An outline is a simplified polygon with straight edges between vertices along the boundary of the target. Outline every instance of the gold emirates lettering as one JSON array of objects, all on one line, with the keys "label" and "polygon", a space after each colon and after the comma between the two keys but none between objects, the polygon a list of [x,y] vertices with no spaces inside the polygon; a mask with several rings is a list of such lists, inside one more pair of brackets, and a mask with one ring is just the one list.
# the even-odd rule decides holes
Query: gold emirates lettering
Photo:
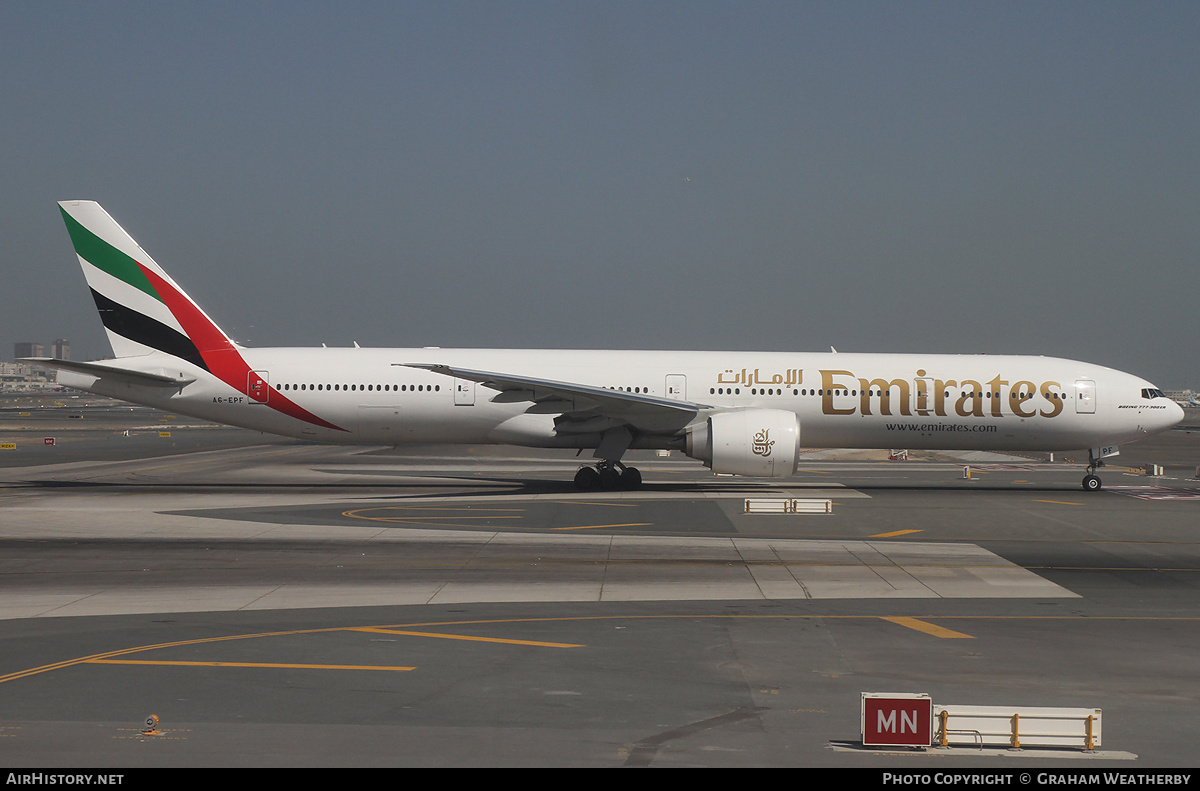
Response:
[{"label": "gold emirates lettering", "polygon": [[[932,378],[919,368],[913,380],[900,379],[862,378],[847,370],[820,370],[822,412],[827,415],[876,414],[890,416],[934,415],[944,417],[951,415],[950,401],[953,401],[952,414],[963,417],[1003,417],[1005,401],[1010,412],[1022,418],[1031,418],[1037,415],[1051,419],[1063,411],[1065,397],[1060,382],[1047,380],[1038,385],[1028,380],[1019,380],[1011,383],[998,375],[985,383],[970,379],[961,380]],[[859,396],[857,405],[835,406],[835,398],[849,396],[855,393]]]},{"label": "gold emirates lettering", "polygon": [[[1049,380],[1038,383],[1028,380],[1009,381],[999,375],[986,382],[969,379],[940,379],[928,376],[924,369],[918,369],[912,381],[905,379],[862,378],[849,370],[820,370],[821,388],[810,392],[820,395],[823,415],[847,415],[920,416],[1003,417],[1006,401],[1008,411],[1021,418],[1056,417],[1063,412],[1065,396],[1060,382]],[[765,373],[761,369],[743,370],[728,369],[717,375],[717,385],[746,387],[765,385],[800,387],[803,383],[803,370],[798,368]],[[841,399],[857,394],[858,405]]]}]

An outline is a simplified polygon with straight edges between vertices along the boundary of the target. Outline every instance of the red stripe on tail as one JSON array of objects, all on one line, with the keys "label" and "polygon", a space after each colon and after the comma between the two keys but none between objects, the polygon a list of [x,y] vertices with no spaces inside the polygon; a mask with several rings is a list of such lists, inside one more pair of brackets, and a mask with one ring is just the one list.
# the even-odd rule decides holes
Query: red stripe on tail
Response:
[{"label": "red stripe on tail", "polygon": [[[152,270],[138,263],[140,268],[199,351],[209,370],[222,381],[240,392],[245,392],[249,379],[250,368],[233,344],[213,322],[205,316],[194,303]],[[322,427],[342,431],[347,431],[309,412],[281,394],[277,389],[269,385],[270,393],[267,406],[294,418]]]}]

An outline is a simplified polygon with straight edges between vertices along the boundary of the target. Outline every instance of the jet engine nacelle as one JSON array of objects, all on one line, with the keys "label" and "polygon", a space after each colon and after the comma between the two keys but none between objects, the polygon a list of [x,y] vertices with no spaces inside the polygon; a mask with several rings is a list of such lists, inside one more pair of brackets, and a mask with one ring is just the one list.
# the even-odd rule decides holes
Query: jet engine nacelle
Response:
[{"label": "jet engine nacelle", "polygon": [[783,477],[794,473],[798,463],[800,427],[797,415],[791,411],[771,409],[750,409],[715,414],[687,431],[686,454],[701,460],[716,473],[758,477]]}]

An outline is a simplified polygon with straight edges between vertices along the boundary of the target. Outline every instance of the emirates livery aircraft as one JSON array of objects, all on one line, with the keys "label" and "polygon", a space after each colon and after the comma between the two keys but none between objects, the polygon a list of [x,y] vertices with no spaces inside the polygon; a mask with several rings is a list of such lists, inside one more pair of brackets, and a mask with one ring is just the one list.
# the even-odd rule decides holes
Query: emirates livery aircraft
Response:
[{"label": "emirates livery aircraft", "polygon": [[1183,409],[1150,383],[1134,375],[1083,362],[1035,356],[670,351],[314,348],[246,348],[232,341],[95,201],[67,201],[59,205],[116,358],[97,362],[26,358],[60,370],[60,384],[202,419],[292,437],[332,443],[483,443],[592,450],[596,465],[581,467],[574,480],[580,489],[637,488],[642,475],[621,460],[630,449],[678,449],[720,474],[782,478],[795,473],[801,448],[882,448],[1035,451],[1090,449],[1086,491],[1102,487],[1095,470],[1123,444],[1169,428],[1183,419]]}]

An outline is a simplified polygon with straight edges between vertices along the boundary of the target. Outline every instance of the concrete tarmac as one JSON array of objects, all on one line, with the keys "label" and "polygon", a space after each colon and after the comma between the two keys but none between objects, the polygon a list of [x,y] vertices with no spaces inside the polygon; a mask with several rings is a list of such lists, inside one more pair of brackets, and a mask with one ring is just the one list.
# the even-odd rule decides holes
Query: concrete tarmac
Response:
[{"label": "concrete tarmac", "polygon": [[[6,412],[0,435],[0,497],[0,760],[11,766],[813,766],[915,769],[1014,767],[1141,770],[1195,765],[1191,737],[1199,728],[1200,482],[1191,477],[1200,458],[1200,432],[1188,427],[1125,449],[1097,494],[1081,490],[1082,465],[992,454],[927,454],[897,463],[868,452],[810,453],[797,476],[771,483],[713,476],[691,459],[640,454],[645,486],[635,493],[576,493],[573,454],[477,447],[346,448],[308,445],[101,405],[33,423]],[[1105,712],[1099,750],[868,750],[859,745],[859,695],[873,691],[930,693],[937,704],[1090,707]],[[829,503],[829,513],[747,514],[747,503],[780,498]],[[1156,478],[1133,469],[1142,457],[1168,467]]]}]

